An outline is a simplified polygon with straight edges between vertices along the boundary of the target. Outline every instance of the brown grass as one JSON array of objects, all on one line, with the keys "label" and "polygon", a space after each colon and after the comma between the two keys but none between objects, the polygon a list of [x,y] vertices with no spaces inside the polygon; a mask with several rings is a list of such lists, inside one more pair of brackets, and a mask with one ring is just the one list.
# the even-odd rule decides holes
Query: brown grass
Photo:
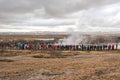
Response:
[{"label": "brown grass", "polygon": [[[85,51],[62,51],[61,54],[65,58],[52,58],[49,52],[45,53],[44,53],[40,51],[31,51],[33,52],[27,51],[17,51],[13,50],[15,51],[6,51],[5,53],[13,54],[17,54],[18,55],[10,56],[4,56],[0,57],[1,59],[8,60],[12,60],[12,62],[2,61],[0,61],[0,80],[39,80],[118,80],[120,79],[119,75],[120,77],[120,51],[92,51],[89,53],[88,53]],[[40,58],[35,58],[32,56],[37,56]],[[42,56],[42,58],[40,57],[38,56]],[[47,58],[47,57],[51,57],[51,58]]]}]

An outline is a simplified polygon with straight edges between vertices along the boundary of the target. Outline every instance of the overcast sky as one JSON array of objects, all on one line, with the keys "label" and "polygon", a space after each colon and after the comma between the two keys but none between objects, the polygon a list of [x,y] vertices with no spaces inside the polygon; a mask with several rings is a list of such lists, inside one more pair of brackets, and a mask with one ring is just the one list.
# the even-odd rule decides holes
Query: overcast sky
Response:
[{"label": "overcast sky", "polygon": [[0,0],[0,32],[20,32],[39,31],[52,31],[61,32],[70,31],[89,32],[120,32],[120,0]]}]

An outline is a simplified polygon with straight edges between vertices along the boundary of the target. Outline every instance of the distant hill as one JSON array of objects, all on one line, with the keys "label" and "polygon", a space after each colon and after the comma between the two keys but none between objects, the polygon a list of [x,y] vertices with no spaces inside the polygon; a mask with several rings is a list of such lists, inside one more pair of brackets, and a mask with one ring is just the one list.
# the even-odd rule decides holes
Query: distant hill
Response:
[{"label": "distant hill", "polygon": [[56,32],[42,31],[38,31],[40,32],[36,31],[36,32],[0,32],[0,35],[46,35],[50,34],[51,36],[51,34],[56,35],[60,34],[58,35],[62,34],[60,35],[65,34],[65,35],[68,34],[83,34],[92,35],[90,34],[95,35],[105,35],[109,34],[114,35],[120,35],[120,32]]}]

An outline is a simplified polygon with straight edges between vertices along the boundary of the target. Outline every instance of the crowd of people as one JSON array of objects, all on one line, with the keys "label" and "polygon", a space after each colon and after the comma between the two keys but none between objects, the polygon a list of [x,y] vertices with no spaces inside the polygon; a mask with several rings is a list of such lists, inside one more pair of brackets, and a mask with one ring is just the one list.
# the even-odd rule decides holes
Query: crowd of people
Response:
[{"label": "crowd of people", "polygon": [[114,50],[118,49],[118,44],[117,43],[115,44],[85,44],[71,45],[60,44],[50,43],[47,42],[47,43],[43,41],[13,41],[9,42],[0,42],[0,49],[15,50],[47,50],[51,49],[56,50],[80,50],[84,51],[95,50]]}]

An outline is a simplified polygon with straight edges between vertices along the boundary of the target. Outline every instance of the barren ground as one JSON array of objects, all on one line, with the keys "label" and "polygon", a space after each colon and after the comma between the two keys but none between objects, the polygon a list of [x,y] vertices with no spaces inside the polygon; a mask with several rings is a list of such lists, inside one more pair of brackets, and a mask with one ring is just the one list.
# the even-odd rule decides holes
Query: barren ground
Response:
[{"label": "barren ground", "polygon": [[[50,55],[43,51],[44,52],[38,51],[6,51],[2,57],[0,57],[0,80],[120,80],[120,51],[97,51],[85,52],[78,51],[80,52],[74,51],[68,51],[60,52],[62,56],[62,57],[57,58],[53,57],[50,57]],[[35,57],[36,56],[38,57]]]}]

